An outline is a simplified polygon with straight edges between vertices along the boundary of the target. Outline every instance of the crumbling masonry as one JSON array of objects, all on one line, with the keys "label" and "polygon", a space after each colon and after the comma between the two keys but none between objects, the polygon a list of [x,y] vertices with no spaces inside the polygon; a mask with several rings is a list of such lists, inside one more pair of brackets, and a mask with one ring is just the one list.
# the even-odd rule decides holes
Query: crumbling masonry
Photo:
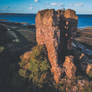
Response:
[{"label": "crumbling masonry", "polygon": [[78,18],[75,12],[75,11],[69,9],[67,10],[59,10],[55,11],[54,9],[47,9],[49,10],[45,10],[39,11],[36,17],[36,38],[38,45],[45,45],[47,49],[48,53],[48,57],[51,65],[52,66],[51,71],[54,75],[54,79],[56,82],[57,83],[59,82],[62,72],[60,71],[62,71],[61,67],[63,64],[65,60],[65,57],[68,51],[71,50],[72,50],[72,39],[76,34],[77,26],[77,22]]}]

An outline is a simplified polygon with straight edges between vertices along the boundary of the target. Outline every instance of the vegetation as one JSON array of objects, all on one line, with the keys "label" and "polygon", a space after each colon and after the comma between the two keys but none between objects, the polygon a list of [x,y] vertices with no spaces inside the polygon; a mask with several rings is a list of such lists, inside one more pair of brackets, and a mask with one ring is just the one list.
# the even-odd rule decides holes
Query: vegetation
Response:
[{"label": "vegetation", "polygon": [[[91,92],[92,90],[92,88],[90,84],[86,84],[84,89],[83,87],[82,90],[80,85],[79,87],[77,81],[80,80],[84,79],[83,78],[82,76],[78,76],[80,77],[73,79],[75,80],[69,80],[66,76],[59,82],[61,83],[57,85],[53,80],[53,77],[51,76],[50,69],[51,68],[48,60],[47,53],[45,46],[35,46],[32,50],[30,54],[27,59],[24,59],[22,56],[22,59],[20,63],[19,62],[20,67],[19,71],[19,75],[23,77],[24,79],[28,79],[28,80],[31,84],[32,82],[34,86],[40,88],[41,88],[40,92],[42,92],[42,90],[43,88],[43,92],[44,90],[48,90],[44,92],[49,92],[52,91],[57,92],[58,89],[58,92],[71,92],[73,87],[75,87],[75,91],[77,88],[78,92]],[[48,85],[49,83],[50,85],[50,86]],[[27,92],[29,92],[28,90]]]},{"label": "vegetation", "polygon": [[[0,68],[1,71],[0,72],[1,75],[0,80],[0,86],[3,90],[6,89],[2,92],[6,92],[7,90],[10,92],[74,92],[70,90],[75,87],[79,90],[76,92],[92,92],[92,82],[91,84],[92,78],[92,71],[89,72],[88,77],[84,78],[85,76],[82,75],[78,76],[77,77],[75,80],[70,80],[66,78],[66,76],[61,80],[60,84],[56,85],[53,79],[53,76],[51,76],[50,69],[51,67],[48,60],[46,48],[43,46],[35,46],[32,50],[30,55],[27,57],[30,57],[26,60],[22,58],[18,65],[19,57],[20,55],[29,50],[36,44],[35,36],[35,32],[31,31],[31,29],[26,28],[26,26],[24,30],[23,25],[18,32],[19,26],[18,28],[13,30],[11,28],[11,31],[15,32],[16,36],[17,35],[20,42],[12,42],[9,40],[8,39],[3,42],[3,44],[0,44],[0,64],[1,65]],[[86,79],[91,79],[90,82],[86,82],[86,84],[81,90],[81,86],[79,85],[78,87],[78,80],[82,80],[86,81]],[[14,39],[13,37],[9,36],[7,37],[13,39]],[[90,37],[91,39],[91,35],[90,33]],[[3,36],[3,37],[7,38],[4,36]],[[87,36],[86,33],[85,35]],[[26,30],[28,31],[25,31]]]},{"label": "vegetation", "polygon": [[48,82],[48,75],[50,71],[50,66],[47,56],[46,48],[43,46],[36,46],[33,48],[28,61],[22,60],[19,64],[21,68],[19,71],[19,75],[25,78],[27,78],[33,82],[33,84],[35,84],[37,86],[41,87],[42,85],[43,84]]}]

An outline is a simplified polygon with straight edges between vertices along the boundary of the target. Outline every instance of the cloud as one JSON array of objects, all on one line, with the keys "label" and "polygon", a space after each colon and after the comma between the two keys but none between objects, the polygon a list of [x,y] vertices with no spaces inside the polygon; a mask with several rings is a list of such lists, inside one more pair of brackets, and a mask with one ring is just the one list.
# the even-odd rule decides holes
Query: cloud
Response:
[{"label": "cloud", "polygon": [[70,4],[70,6],[75,7],[81,7],[85,5],[82,3],[73,3],[75,4]]},{"label": "cloud", "polygon": [[52,6],[56,6],[58,4],[56,3],[51,3]]},{"label": "cloud", "polygon": [[58,3],[54,2],[50,4],[51,6],[62,7],[65,5],[62,3]]},{"label": "cloud", "polygon": [[31,5],[28,9],[32,10],[33,8]]},{"label": "cloud", "polygon": [[38,1],[39,0],[35,0],[33,1],[37,3]]},{"label": "cloud", "polygon": [[33,6],[31,4],[29,8],[28,6],[28,9],[33,10]]}]

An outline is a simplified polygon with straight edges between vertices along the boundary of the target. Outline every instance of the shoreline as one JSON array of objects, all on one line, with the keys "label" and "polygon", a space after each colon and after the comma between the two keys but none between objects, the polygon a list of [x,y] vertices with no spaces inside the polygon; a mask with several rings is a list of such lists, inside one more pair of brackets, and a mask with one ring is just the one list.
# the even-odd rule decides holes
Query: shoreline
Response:
[{"label": "shoreline", "polygon": [[[35,24],[31,24],[26,22],[10,22],[7,20],[6,22],[6,19],[0,19],[0,23],[4,23],[17,25],[29,26],[33,25],[32,26],[34,25],[35,27]],[[92,26],[86,26],[82,27],[78,27],[78,30],[81,29],[79,30],[84,29],[92,29]]]},{"label": "shoreline", "polygon": [[[77,32],[77,36],[73,39],[76,41],[77,41],[78,45],[76,48],[81,49],[83,52],[88,54],[91,59],[92,53],[92,27],[87,27],[85,28],[78,28]],[[35,39],[35,35],[34,35],[36,32],[35,24],[33,25],[31,25],[23,23],[8,22],[0,22],[0,24],[2,24],[6,27],[9,32],[9,29],[11,34],[13,34],[17,35],[14,33],[18,32],[24,36],[26,38],[28,38],[26,39],[32,42],[32,43],[36,41],[32,40],[33,39]],[[20,38],[16,36],[15,39],[16,37],[15,41],[20,40],[17,38]]]},{"label": "shoreline", "polygon": [[0,20],[0,23],[4,23],[7,24],[5,23],[9,24],[13,24],[18,25],[16,24],[27,25],[34,25],[36,24],[31,24],[24,22],[19,23],[21,22],[15,22],[3,21]]},{"label": "shoreline", "polygon": [[[91,47],[92,45],[92,26],[87,26],[89,27],[79,28],[78,27],[77,33],[77,37],[74,39],[79,42],[80,42],[88,47],[92,49]],[[28,31],[35,32],[36,32],[35,24],[22,23],[14,22],[5,22],[1,21],[3,22],[0,21],[0,24],[6,25],[5,26],[8,30],[12,28],[13,29],[19,31],[19,30],[22,31],[22,30],[26,32]],[[89,40],[88,41],[88,39],[89,39]]]}]

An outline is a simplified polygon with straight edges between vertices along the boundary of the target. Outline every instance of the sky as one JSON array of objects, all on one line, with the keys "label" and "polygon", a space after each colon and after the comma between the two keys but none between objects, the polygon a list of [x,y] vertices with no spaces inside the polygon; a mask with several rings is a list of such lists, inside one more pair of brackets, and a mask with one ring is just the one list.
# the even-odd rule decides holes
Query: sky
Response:
[{"label": "sky", "polygon": [[69,9],[67,8],[75,10],[77,13],[78,14],[92,14],[92,0],[0,0],[0,13],[36,13],[40,10],[49,8],[47,9],[64,9],[62,8]]}]

